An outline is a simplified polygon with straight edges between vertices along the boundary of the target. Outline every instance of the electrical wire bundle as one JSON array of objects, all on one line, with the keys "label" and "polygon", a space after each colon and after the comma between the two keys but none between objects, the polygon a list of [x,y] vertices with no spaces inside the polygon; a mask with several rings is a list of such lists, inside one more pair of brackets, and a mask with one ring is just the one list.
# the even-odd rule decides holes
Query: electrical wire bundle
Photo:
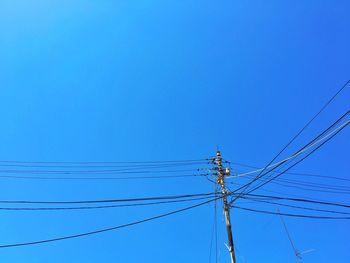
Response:
[{"label": "electrical wire bundle", "polygon": [[[344,177],[332,175],[325,175],[312,173],[298,172],[292,170],[295,166],[302,162],[335,137],[350,124],[350,109],[346,111],[336,119],[329,126],[319,133],[311,140],[288,157],[276,162],[277,158],[298,138],[315,119],[319,116],[350,82],[349,80],[321,109],[282,149],[268,164],[261,168],[253,165],[225,161],[231,166],[253,169],[253,170],[239,171],[229,178],[226,183],[231,186],[238,185],[234,188],[228,187],[231,196],[230,207],[240,210],[262,214],[285,216],[297,218],[332,220],[350,220],[350,205],[343,201],[337,202],[326,200],[321,200],[305,196],[296,195],[295,192],[304,194],[311,193],[327,193],[327,195],[346,196],[350,196],[350,179]],[[275,192],[276,187],[284,189]],[[292,195],[288,190],[289,189],[295,190]],[[283,212],[279,211],[276,207],[283,208]],[[275,187],[265,189],[267,185]],[[322,182],[316,181],[314,179],[322,179]],[[268,194],[260,193],[267,192]]]},{"label": "electrical wire bundle", "polygon": [[0,248],[6,248],[33,245],[58,241],[92,235],[115,230],[122,228],[128,227],[165,217],[196,208],[215,201],[221,198],[215,193],[205,193],[203,194],[193,194],[173,196],[167,196],[149,197],[125,199],[97,200],[62,201],[35,201],[23,200],[15,201],[1,200],[0,203],[5,204],[19,204],[54,205],[90,204],[111,203],[113,205],[73,206],[58,207],[16,208],[0,208],[3,210],[44,210],[48,211],[59,210],[93,209],[112,208],[130,206],[157,205],[162,204],[181,203],[202,200],[202,202],[158,215],[127,223],[83,233],[68,235],[28,242],[5,244],[0,244]]},{"label": "electrical wire bundle", "polygon": [[[147,218],[119,225],[87,232],[33,241],[8,244],[0,244],[0,248],[15,247],[45,243],[97,234],[143,223],[175,214],[214,202],[215,206],[215,221],[216,219],[216,201],[230,197],[230,206],[234,208],[257,213],[294,217],[315,219],[350,220],[350,204],[320,200],[307,197],[264,194],[259,193],[265,191],[276,194],[280,192],[264,189],[263,186],[273,184],[280,187],[297,189],[307,192],[322,192],[346,195],[350,194],[350,186],[344,185],[350,179],[328,175],[294,172],[290,170],[306,159],[335,137],[350,124],[350,110],[345,112],[331,124],[298,150],[289,156],[275,163],[278,158],[334,100],[347,86],[350,82],[349,80],[321,109],[282,149],[264,168],[257,168],[251,165],[232,163],[226,160],[225,164],[234,164],[254,169],[249,171],[244,171],[231,176],[232,180],[225,182],[229,185],[239,185],[234,189],[228,187],[219,193],[216,186],[214,192],[208,193],[119,199],[58,201],[52,200],[0,200],[0,211],[48,211],[71,210],[104,209],[123,207],[134,207],[181,203],[197,202],[189,206]],[[205,159],[158,161],[128,162],[44,162],[5,160],[0,160],[0,179],[70,180],[114,180],[157,179],[188,177],[206,178],[217,186],[217,181],[212,178],[217,172],[207,166],[212,163],[210,157]],[[311,181],[305,178],[325,178],[338,182],[330,184]],[[270,206],[282,207],[289,210],[281,212],[275,212]],[[240,178],[247,181],[241,183],[237,182],[234,178]],[[280,178],[287,174],[294,178]],[[216,220],[213,229],[216,233]],[[227,190],[227,196],[223,193]],[[252,203],[254,207],[249,206]]]},{"label": "electrical wire bundle", "polygon": [[182,178],[198,176],[205,176],[206,174],[199,171],[203,171],[208,163],[208,159],[197,159],[195,160],[152,161],[134,162],[44,162],[22,161],[0,161],[0,179],[22,179],[45,180],[138,180],[151,179]]}]

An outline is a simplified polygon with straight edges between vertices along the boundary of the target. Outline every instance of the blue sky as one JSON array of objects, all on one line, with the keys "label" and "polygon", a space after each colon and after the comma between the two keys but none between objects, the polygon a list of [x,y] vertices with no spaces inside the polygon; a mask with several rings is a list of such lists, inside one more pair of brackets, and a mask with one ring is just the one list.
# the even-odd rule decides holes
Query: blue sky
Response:
[{"label": "blue sky", "polygon": [[[284,145],[350,77],[350,22],[348,1],[152,1],[12,1],[0,2],[0,111],[1,115],[0,144],[0,160],[63,161],[121,161],[194,159],[211,157],[219,145],[225,159],[260,166],[268,162]],[[137,262],[208,262],[210,238],[213,221],[213,206],[209,205],[186,213],[126,229],[90,237],[37,246],[0,250],[0,262]],[[207,192],[214,187],[203,178],[185,179],[114,182],[1,180],[0,199],[91,199]],[[157,214],[172,208],[162,208],[64,212],[0,212],[0,243],[26,241],[102,228]],[[233,209],[232,213],[233,231],[240,262],[294,262],[293,255],[279,219],[273,216],[253,214]],[[349,223],[295,219],[285,219],[299,250],[317,249],[305,257],[305,262],[349,262]],[[338,137],[294,170],[347,177],[350,166],[348,156],[350,130],[345,130]],[[299,147],[347,109],[350,93],[347,89],[284,155]],[[218,222],[220,227],[219,236],[220,262],[227,262],[225,230],[221,216]],[[311,193],[307,196],[350,202],[349,196]],[[288,193],[302,193],[289,188]]]}]

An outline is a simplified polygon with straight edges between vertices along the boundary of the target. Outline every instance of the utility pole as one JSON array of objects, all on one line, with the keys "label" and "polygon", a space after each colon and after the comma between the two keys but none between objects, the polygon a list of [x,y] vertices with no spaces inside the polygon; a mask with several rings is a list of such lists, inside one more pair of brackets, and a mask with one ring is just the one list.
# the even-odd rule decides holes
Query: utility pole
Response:
[{"label": "utility pole", "polygon": [[228,247],[230,255],[231,261],[231,263],[236,263],[235,253],[234,248],[232,233],[230,215],[230,210],[227,201],[227,191],[225,185],[225,177],[229,175],[230,175],[230,170],[227,168],[224,169],[222,163],[222,159],[221,154],[219,150],[217,150],[215,159],[214,160],[214,164],[216,164],[216,168],[215,169],[217,170],[216,177],[217,182],[221,187],[222,196],[224,213],[225,217],[227,232],[229,245]]}]

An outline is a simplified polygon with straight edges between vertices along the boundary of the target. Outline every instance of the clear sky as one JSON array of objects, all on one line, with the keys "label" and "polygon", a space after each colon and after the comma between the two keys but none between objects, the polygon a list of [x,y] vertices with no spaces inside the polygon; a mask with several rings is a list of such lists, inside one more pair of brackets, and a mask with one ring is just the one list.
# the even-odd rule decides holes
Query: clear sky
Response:
[{"label": "clear sky", "polygon": [[[350,77],[350,1],[206,1],[153,1],[90,1],[31,1],[5,0],[0,2],[0,160],[59,161],[123,161],[197,159],[213,156],[218,145],[227,160],[259,166],[266,164],[284,145]],[[0,250],[0,262],[22,263],[91,262],[209,262],[209,250],[213,220],[213,204],[181,214],[136,226],[94,236],[48,244]],[[209,192],[214,186],[204,178],[180,179],[169,180],[113,181],[51,181],[0,179],[0,199],[62,200],[99,199]],[[78,233],[125,223],[184,206],[183,204],[148,208],[131,208],[90,211],[26,212],[0,211],[0,244],[28,241]],[[296,262],[278,217],[251,213],[232,209],[232,219],[238,262]],[[350,222],[284,218],[299,250],[316,249],[305,256],[304,262],[350,262]],[[294,170],[349,178],[350,129],[347,129]],[[350,89],[347,89],[283,156],[300,146],[344,112],[349,105]],[[350,203],[349,195],[309,192],[267,185],[267,189]],[[219,209],[219,262],[228,262],[224,223]],[[318,177],[314,182],[323,182]]]}]

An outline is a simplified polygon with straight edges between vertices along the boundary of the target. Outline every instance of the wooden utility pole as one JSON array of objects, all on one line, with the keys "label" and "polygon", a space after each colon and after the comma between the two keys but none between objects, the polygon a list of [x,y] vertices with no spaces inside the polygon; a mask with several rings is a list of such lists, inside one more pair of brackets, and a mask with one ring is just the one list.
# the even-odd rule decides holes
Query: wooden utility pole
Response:
[{"label": "wooden utility pole", "polygon": [[230,215],[230,210],[227,201],[227,191],[225,187],[225,177],[229,175],[230,173],[229,169],[227,168],[224,169],[222,163],[222,159],[221,154],[219,150],[217,150],[215,159],[214,160],[214,164],[216,164],[217,175],[216,180],[217,178],[217,182],[221,187],[222,196],[224,213],[225,217],[227,231],[229,246],[228,244],[229,254],[230,252],[231,263],[236,263],[235,253],[234,248],[232,233]]}]

